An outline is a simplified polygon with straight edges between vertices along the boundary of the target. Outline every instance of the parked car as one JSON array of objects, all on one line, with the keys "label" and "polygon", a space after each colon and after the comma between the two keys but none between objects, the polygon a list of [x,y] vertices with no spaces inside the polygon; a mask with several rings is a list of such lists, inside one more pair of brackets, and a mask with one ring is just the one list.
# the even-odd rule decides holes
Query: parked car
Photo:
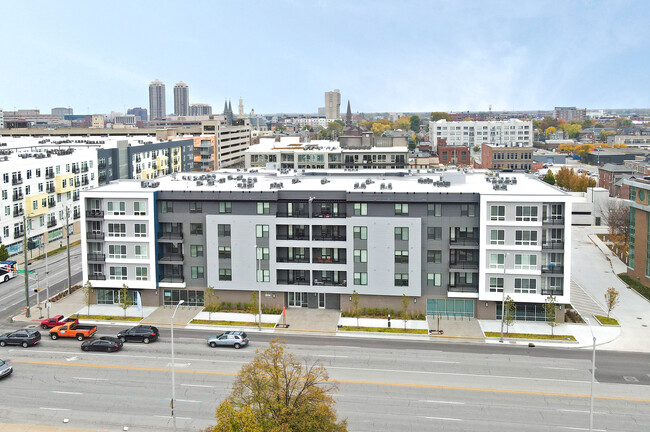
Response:
[{"label": "parked car", "polygon": [[123,344],[121,340],[117,338],[109,336],[103,336],[98,339],[86,341],[81,344],[81,349],[84,351],[96,351],[113,352],[118,351],[122,348]]},{"label": "parked car", "polygon": [[249,340],[246,333],[242,331],[228,331],[223,333],[215,335],[209,338],[207,342],[209,346],[214,348],[218,346],[231,346],[237,349],[248,345]]},{"label": "parked car", "polygon": [[20,345],[26,348],[34,345],[41,340],[41,335],[39,331],[28,329],[23,329],[8,333],[0,335],[0,346],[13,345]]},{"label": "parked car", "polygon": [[64,315],[58,315],[48,319],[44,319],[41,323],[41,328],[46,329],[56,327],[70,323],[78,323],[78,319],[70,317],[64,319]]},{"label": "parked car", "polygon": [[4,361],[0,359],[0,378],[4,378],[12,374],[13,370],[14,369],[10,366]]},{"label": "parked car", "polygon": [[144,325],[141,325],[119,332],[117,336],[122,342],[142,342],[146,344],[157,340],[159,336],[159,332],[157,327],[153,326]]},{"label": "parked car", "polygon": [[81,325],[77,323],[72,323],[52,328],[50,331],[50,336],[54,341],[60,337],[76,337],[79,341],[83,341],[85,338],[89,338],[93,336],[97,330],[96,326],[85,325]]}]

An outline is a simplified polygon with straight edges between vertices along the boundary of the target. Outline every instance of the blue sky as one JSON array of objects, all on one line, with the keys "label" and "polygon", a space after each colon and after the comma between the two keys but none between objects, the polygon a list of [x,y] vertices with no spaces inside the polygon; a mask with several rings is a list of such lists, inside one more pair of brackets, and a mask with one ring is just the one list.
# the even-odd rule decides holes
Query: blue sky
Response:
[{"label": "blue sky", "polygon": [[487,110],[490,103],[494,110],[549,109],[563,104],[594,108],[648,107],[650,91],[650,2],[646,1],[295,1],[270,1],[227,1],[3,2],[0,12],[4,42],[0,73],[0,109],[39,108],[44,113],[57,106],[72,106],[76,113],[106,113],[136,106],[148,107],[148,84],[157,77],[167,85],[167,112],[173,111],[172,86],[181,79],[190,86],[190,103],[210,103],[220,113],[225,98],[232,100],[234,110],[241,95],[247,113],[253,107],[257,113],[314,112],[323,104],[323,91],[340,88],[343,107],[350,98],[354,112]]}]

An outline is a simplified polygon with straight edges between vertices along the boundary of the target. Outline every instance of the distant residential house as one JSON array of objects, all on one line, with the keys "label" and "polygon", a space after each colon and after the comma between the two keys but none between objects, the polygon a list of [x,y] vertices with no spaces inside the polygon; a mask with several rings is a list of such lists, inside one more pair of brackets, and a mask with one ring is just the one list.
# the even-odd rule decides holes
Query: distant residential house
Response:
[{"label": "distant residential house", "polygon": [[624,185],[623,180],[631,177],[635,173],[635,169],[626,165],[607,163],[598,168],[598,187],[600,187],[608,190],[610,197],[629,199],[629,187],[623,187]]}]

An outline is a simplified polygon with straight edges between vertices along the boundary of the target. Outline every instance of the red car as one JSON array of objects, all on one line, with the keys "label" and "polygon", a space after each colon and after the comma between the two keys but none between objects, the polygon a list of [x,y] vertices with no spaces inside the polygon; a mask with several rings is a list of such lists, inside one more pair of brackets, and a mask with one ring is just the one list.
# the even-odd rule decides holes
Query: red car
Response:
[{"label": "red car", "polygon": [[63,325],[69,323],[78,323],[78,319],[70,317],[64,319],[64,315],[58,315],[51,318],[43,320],[40,325],[42,329],[52,328]]}]

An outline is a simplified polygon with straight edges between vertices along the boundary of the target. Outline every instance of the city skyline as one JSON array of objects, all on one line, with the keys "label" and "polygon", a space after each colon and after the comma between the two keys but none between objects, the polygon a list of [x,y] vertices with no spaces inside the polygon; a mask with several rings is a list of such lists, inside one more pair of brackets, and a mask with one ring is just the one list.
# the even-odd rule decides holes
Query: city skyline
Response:
[{"label": "city skyline", "polygon": [[[70,106],[77,112],[106,113],[148,104],[147,84],[157,78],[171,88],[180,79],[192,87],[192,100],[217,106],[224,100],[245,99],[247,113],[317,112],[325,91],[340,88],[342,101],[351,100],[355,112],[407,112],[489,110],[533,110],[565,105],[593,108],[646,108],[649,85],[642,75],[650,61],[640,54],[650,48],[650,32],[644,18],[650,8],[645,2],[499,3],[361,2],[350,4],[323,2],[305,4],[287,1],[278,3],[252,5],[195,3],[185,6],[186,16],[194,18],[193,32],[146,48],[146,56],[126,28],[142,28],[138,21],[144,16],[155,17],[162,28],[178,24],[176,3],[164,3],[152,11],[147,4],[134,4],[126,17],[118,11],[102,10],[102,20],[96,20],[96,10],[73,6],[64,10],[44,3],[37,8],[21,3],[4,5],[8,34],[19,34],[26,24],[32,29],[19,46],[10,46],[4,59],[17,67],[7,68],[0,89],[0,108],[5,110],[37,108],[46,113],[53,107]],[[216,11],[222,17],[216,37],[229,42],[219,45],[219,59],[211,60],[202,55],[213,46],[209,21]],[[202,68],[193,67],[190,61],[168,62],[168,53],[182,51],[186,59],[201,58]],[[111,46],[121,46],[120,50],[100,49],[107,35],[111,37]],[[314,31],[313,20],[327,24],[327,31]],[[173,112],[171,93],[165,110]],[[57,32],[49,31],[52,21],[57,21]],[[56,86],[43,75],[57,77]],[[402,19],[413,12],[418,20]]]}]

